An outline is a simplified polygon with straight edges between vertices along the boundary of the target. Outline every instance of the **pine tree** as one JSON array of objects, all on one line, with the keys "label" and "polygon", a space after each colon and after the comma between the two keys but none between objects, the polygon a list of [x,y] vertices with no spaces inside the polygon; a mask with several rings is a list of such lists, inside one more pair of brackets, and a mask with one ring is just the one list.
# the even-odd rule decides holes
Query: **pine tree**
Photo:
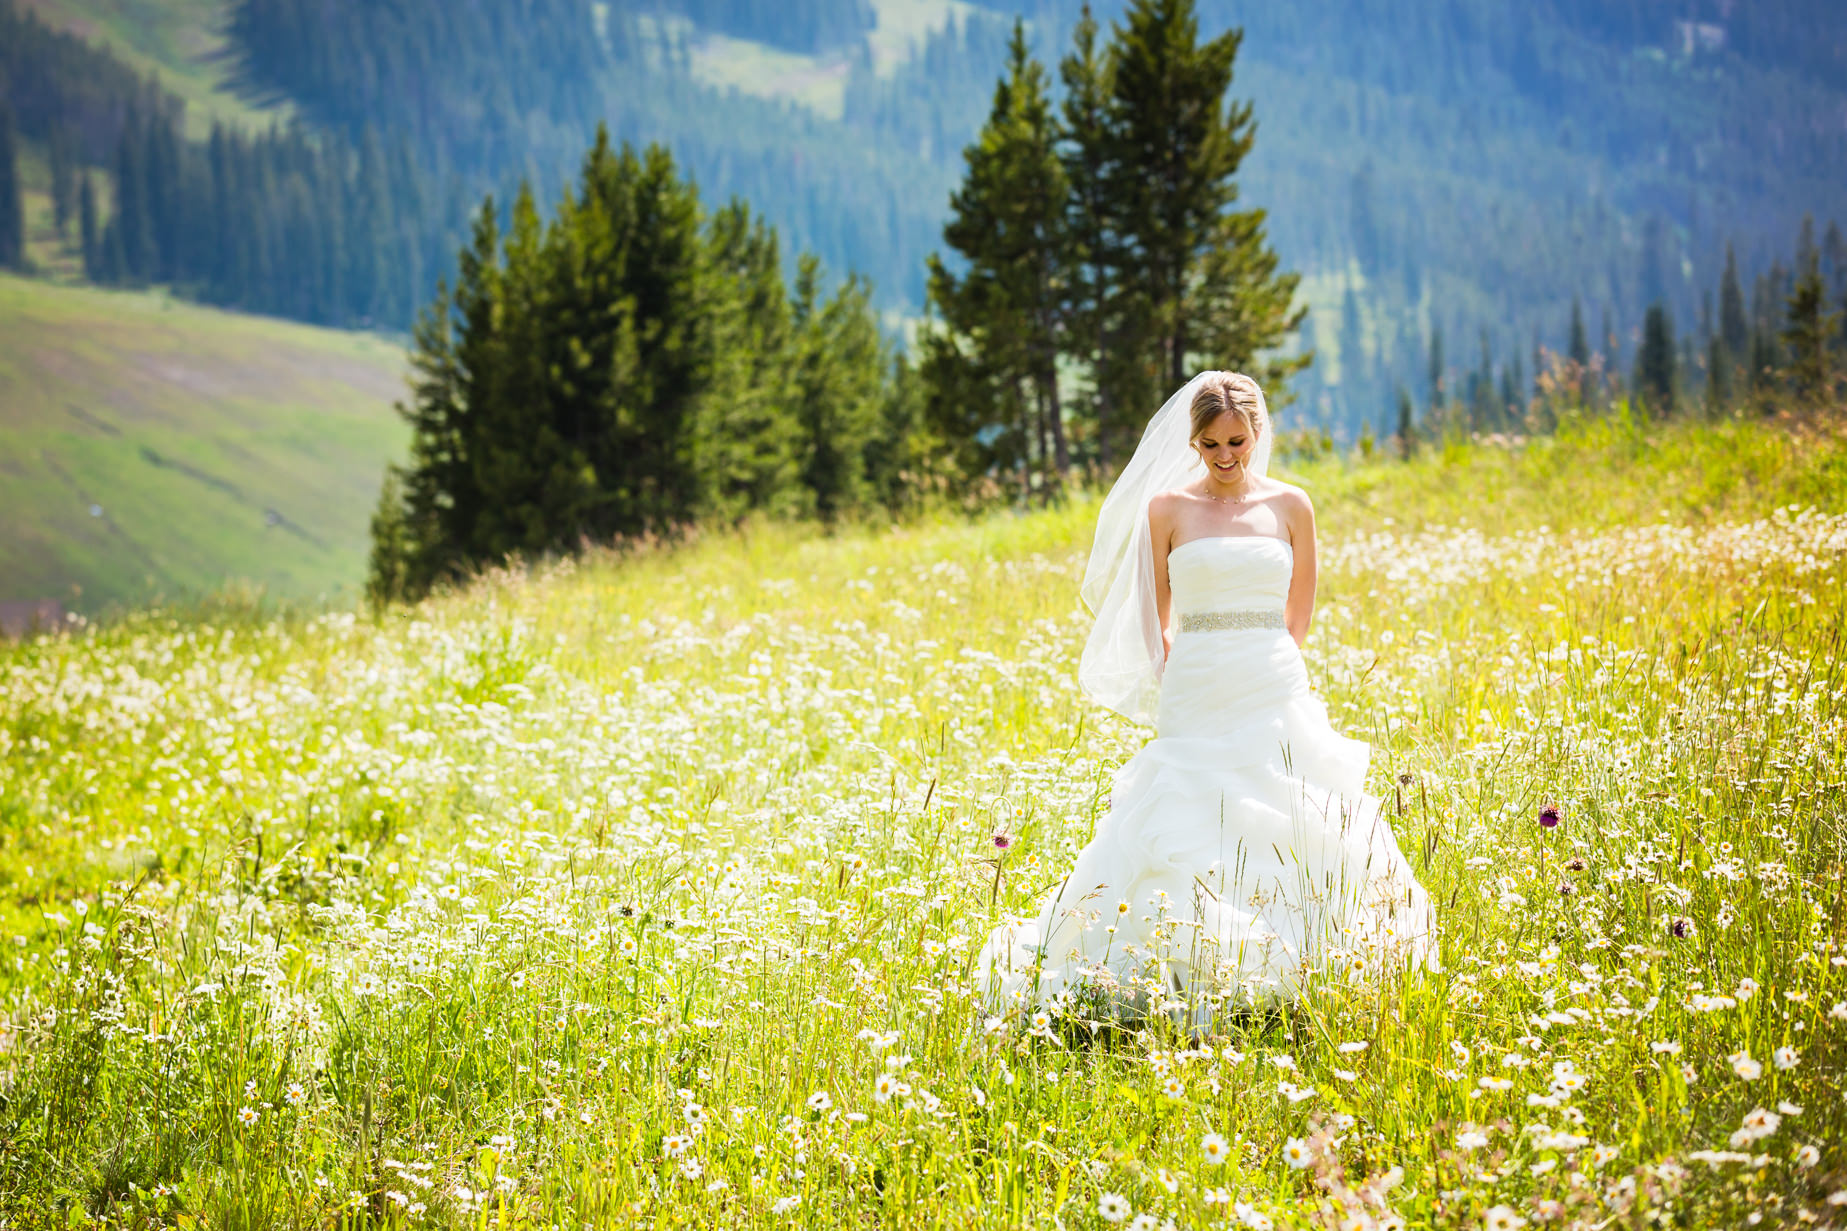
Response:
[{"label": "pine tree", "polygon": [[1729,411],[1733,394],[1733,361],[1727,352],[1721,336],[1715,332],[1707,344],[1707,377],[1705,402],[1708,415],[1715,418]]},{"label": "pine tree", "polygon": [[1607,303],[1602,307],[1601,336],[1603,340],[1601,350],[1604,360],[1602,371],[1605,390],[1600,392],[1600,397],[1614,396],[1620,386],[1621,376],[1621,340],[1615,329],[1611,305]]},{"label": "pine tree", "polygon": [[60,240],[67,236],[70,224],[76,216],[78,207],[76,179],[80,168],[73,140],[67,128],[61,126],[55,129],[47,144],[50,167],[54,224]]},{"label": "pine tree", "polygon": [[0,101],[0,268],[23,270],[26,263],[24,228],[23,191],[19,172],[14,125],[11,110]]},{"label": "pine tree", "polygon": [[1829,284],[1832,293],[1837,297],[1847,293],[1847,241],[1837,221],[1830,220],[1821,247],[1822,271]]},{"label": "pine tree", "polygon": [[1445,376],[1445,366],[1442,329],[1440,323],[1433,326],[1427,364],[1428,414],[1433,421],[1439,420],[1447,394]]},{"label": "pine tree", "polygon": [[1469,425],[1471,431],[1486,431],[1498,428],[1502,417],[1495,406],[1496,392],[1493,371],[1492,348],[1488,328],[1482,325],[1479,336],[1480,354],[1480,365],[1470,376],[1468,394]]},{"label": "pine tree", "polygon": [[[936,347],[926,372],[942,387],[953,385],[970,393],[985,390],[990,396],[955,409],[962,426],[945,424],[951,435],[999,427],[1012,443],[1008,460],[1026,478],[1034,454],[1046,479],[1064,475],[1070,463],[1057,385],[1056,358],[1064,347],[1062,314],[1073,257],[1065,227],[1069,214],[1069,186],[1057,149],[1044,71],[1028,54],[1023,22],[1015,21],[1006,76],[997,84],[988,121],[964,154],[965,178],[952,196],[943,238],[966,261],[966,273],[957,275],[935,254],[928,261],[930,300],[956,345]],[[973,364],[983,378],[951,374],[945,368],[958,362]],[[932,400],[939,410],[949,409],[945,401]]]},{"label": "pine tree", "polygon": [[707,502],[716,515],[736,522],[755,509],[778,515],[797,515],[812,510],[814,501],[801,487],[800,431],[791,395],[793,329],[788,291],[782,276],[778,235],[740,201],[734,200],[714,214],[710,228],[714,272],[736,290],[719,301],[714,347],[716,365],[712,390],[693,435],[695,466],[708,480]]},{"label": "pine tree", "polygon": [[1114,171],[1109,109],[1112,92],[1110,56],[1096,45],[1097,25],[1087,3],[1074,30],[1073,47],[1059,65],[1063,86],[1061,160],[1069,190],[1064,231],[1069,250],[1067,294],[1064,310],[1067,352],[1090,371],[1090,409],[1098,465],[1108,470],[1114,455],[1117,395],[1135,389],[1122,346],[1116,344],[1123,331],[1127,295],[1124,289],[1126,271],[1118,263],[1125,250],[1117,238],[1117,207],[1109,192],[1119,180]]},{"label": "pine tree", "polygon": [[1414,425],[1415,411],[1410,391],[1401,383],[1396,390],[1396,410],[1397,414],[1396,437],[1402,460],[1409,460],[1415,448]]},{"label": "pine tree", "polygon": [[1568,344],[1568,357],[1577,367],[1580,374],[1588,373],[1591,360],[1591,353],[1583,317],[1580,298],[1574,295],[1572,305]]},{"label": "pine tree", "polygon": [[1831,344],[1841,317],[1827,309],[1827,290],[1819,269],[1819,258],[1812,241],[1812,223],[1808,223],[1805,232],[1809,239],[1801,272],[1789,297],[1781,338],[1788,349],[1790,377],[1797,397],[1810,404],[1827,398],[1833,393],[1834,377]]},{"label": "pine tree", "polygon": [[387,465],[379,499],[369,524],[371,543],[365,589],[368,600],[375,609],[384,606],[391,598],[410,592],[417,544],[406,519],[402,470],[395,465]]},{"label": "pine tree", "polygon": [[1531,385],[1522,384],[1522,402],[1529,404],[1540,397],[1541,389],[1541,379],[1546,370],[1545,353],[1541,343],[1539,326],[1535,323],[1533,330],[1531,357]]},{"label": "pine tree", "polygon": [[87,280],[100,281],[102,256],[93,178],[87,168],[79,171],[79,227],[84,275]]},{"label": "pine tree", "polygon": [[1649,308],[1645,317],[1642,343],[1637,356],[1635,382],[1636,392],[1651,413],[1657,416],[1667,416],[1674,411],[1676,392],[1675,351],[1672,322],[1664,303],[1656,302]]},{"label": "pine tree", "polygon": [[1586,405],[1590,399],[1590,336],[1585,329],[1585,306],[1576,296],[1572,296],[1572,324],[1564,345],[1564,356],[1572,361],[1575,383],[1574,393],[1577,398],[1577,405]]},{"label": "pine tree", "polygon": [[109,225],[113,236],[110,242],[119,248],[119,257],[106,261],[108,277],[113,281],[142,281],[155,276],[157,264],[153,224],[146,173],[146,127],[139,112],[132,109],[123,125],[116,152],[114,171],[114,211]]},{"label": "pine tree", "polygon": [[1765,394],[1773,387],[1780,362],[1779,350],[1776,339],[1769,329],[1760,325],[1754,325],[1750,335],[1748,369],[1748,386],[1754,394]]},{"label": "pine tree", "polygon": [[[1121,202],[1121,238],[1130,255],[1121,262],[1151,331],[1143,353],[1148,382],[1144,404],[1155,404],[1188,379],[1194,366],[1242,368],[1297,328],[1307,309],[1291,309],[1299,275],[1278,272],[1279,260],[1267,243],[1263,210],[1235,211],[1237,170],[1255,143],[1251,105],[1226,103],[1242,31],[1234,29],[1200,45],[1194,0],[1132,0],[1116,30],[1112,61],[1113,198]],[[1287,376],[1307,363],[1298,358],[1272,361],[1262,375],[1280,404]]]},{"label": "pine tree", "polygon": [[828,303],[819,301],[819,261],[806,253],[799,262],[792,299],[794,343],[790,374],[791,396],[800,439],[799,464],[801,481],[812,497],[814,511],[827,521],[867,502],[866,450],[877,436],[882,397],[880,378],[885,358],[869,303],[869,287],[851,276]]},{"label": "pine tree", "polygon": [[1747,358],[1750,345],[1750,325],[1739,278],[1733,245],[1727,243],[1726,260],[1720,288],[1718,331],[1726,351],[1734,361]]}]

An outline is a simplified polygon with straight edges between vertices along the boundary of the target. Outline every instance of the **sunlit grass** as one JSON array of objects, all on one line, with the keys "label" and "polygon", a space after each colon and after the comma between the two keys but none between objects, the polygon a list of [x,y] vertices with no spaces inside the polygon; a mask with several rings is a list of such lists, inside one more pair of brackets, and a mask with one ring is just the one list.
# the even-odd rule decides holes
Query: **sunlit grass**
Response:
[{"label": "sunlit grass", "polygon": [[[1650,430],[1598,424],[1555,441],[1431,451],[1410,465],[1300,462],[1293,471],[1319,498],[1326,570],[1308,664],[1339,728],[1376,745],[1371,779],[1438,910],[1447,970],[1367,989],[1326,982],[1292,1019],[1223,1024],[1205,1046],[1161,1027],[1087,1039],[986,1018],[968,968],[990,926],[1054,883],[1105,807],[1110,773],[1147,735],[1083,702],[1072,679],[1087,620],[1075,597],[1096,505],[824,535],[782,527],[492,576],[415,609],[276,620],[216,611],[147,614],[87,635],[33,642],[0,656],[0,875],[9,945],[0,1054],[0,1203],[13,1225],[744,1225],[1063,1226],[1174,1225],[1641,1225],[1839,1218],[1847,978],[1840,949],[1846,521],[1837,433],[1731,423]],[[995,886],[993,833],[1014,835]]]}]

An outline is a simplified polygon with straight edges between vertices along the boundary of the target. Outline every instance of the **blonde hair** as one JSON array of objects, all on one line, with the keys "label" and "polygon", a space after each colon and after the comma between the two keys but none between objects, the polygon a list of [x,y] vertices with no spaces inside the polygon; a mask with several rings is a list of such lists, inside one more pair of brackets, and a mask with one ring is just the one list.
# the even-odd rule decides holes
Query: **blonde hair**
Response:
[{"label": "blonde hair", "polygon": [[1244,417],[1252,434],[1261,436],[1269,427],[1260,386],[1246,374],[1226,372],[1218,374],[1204,382],[1196,392],[1190,407],[1191,429],[1188,442],[1197,440],[1222,413],[1231,412]]}]

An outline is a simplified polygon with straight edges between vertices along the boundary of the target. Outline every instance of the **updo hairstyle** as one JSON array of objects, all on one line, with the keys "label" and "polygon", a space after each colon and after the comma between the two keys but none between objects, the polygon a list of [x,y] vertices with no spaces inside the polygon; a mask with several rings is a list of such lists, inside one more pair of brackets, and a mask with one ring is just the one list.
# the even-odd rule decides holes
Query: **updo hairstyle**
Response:
[{"label": "updo hairstyle", "polygon": [[1260,388],[1252,378],[1241,373],[1218,373],[1205,381],[1196,392],[1190,407],[1191,429],[1188,442],[1196,441],[1219,416],[1228,411],[1241,415],[1254,436],[1261,436],[1270,429]]}]

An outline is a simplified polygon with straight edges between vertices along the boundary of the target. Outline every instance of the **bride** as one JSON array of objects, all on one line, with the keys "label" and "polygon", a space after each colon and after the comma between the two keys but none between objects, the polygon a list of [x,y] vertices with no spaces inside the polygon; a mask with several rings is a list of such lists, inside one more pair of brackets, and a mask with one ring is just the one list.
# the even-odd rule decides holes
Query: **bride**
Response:
[{"label": "bride", "polygon": [[1336,733],[1309,685],[1300,648],[1309,630],[1316,585],[1314,510],[1302,489],[1266,477],[1271,431],[1262,391],[1248,375],[1215,371],[1200,373],[1162,406],[1103,506],[1081,593],[1097,617],[1080,662],[1079,682],[1089,697],[1134,720],[1154,722],[1158,734],[1115,773],[1110,808],[1064,882],[1049,891],[1034,917],[1003,922],[985,944],[976,967],[996,1011],[1051,1011],[1086,1018],[1181,1012],[1197,1027],[1209,1024],[1217,1007],[1293,1002],[1314,977],[1354,981],[1393,965],[1438,963],[1433,911],[1373,797],[1362,790],[1370,747]]}]

